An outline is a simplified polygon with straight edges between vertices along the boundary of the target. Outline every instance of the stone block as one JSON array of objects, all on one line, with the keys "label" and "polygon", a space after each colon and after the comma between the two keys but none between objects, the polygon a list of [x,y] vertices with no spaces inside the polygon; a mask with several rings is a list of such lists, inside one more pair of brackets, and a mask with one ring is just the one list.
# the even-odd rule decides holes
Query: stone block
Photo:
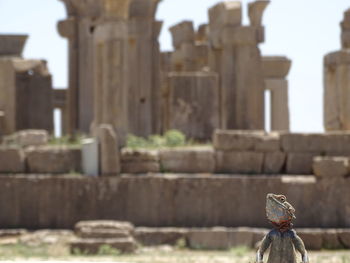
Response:
[{"label": "stone block", "polygon": [[337,179],[345,177],[349,175],[350,173],[350,163],[349,158],[345,157],[324,157],[318,156],[313,159],[313,172],[316,176],[325,178],[330,179]]},{"label": "stone block", "polygon": [[342,45],[343,48],[346,49],[350,48],[350,30],[346,30],[348,31],[343,31],[341,35]]},{"label": "stone block", "polygon": [[297,229],[297,233],[298,235],[303,241],[307,250],[320,250],[324,247],[321,246],[323,245],[322,238],[323,230],[319,229]]},{"label": "stone block", "polygon": [[251,25],[254,26],[258,27],[262,25],[262,20],[263,14],[270,1],[266,0],[258,0],[260,1],[255,1],[248,4],[248,11]]},{"label": "stone block", "polygon": [[244,151],[238,152],[216,151],[216,172],[219,173],[254,174],[258,174],[262,173],[264,159],[264,155],[263,153]]},{"label": "stone block", "polygon": [[17,148],[6,148],[0,147],[0,173],[24,173],[25,171],[25,158],[24,154],[22,150]]},{"label": "stone block", "polygon": [[322,247],[326,249],[341,249],[342,247],[338,237],[338,231],[335,229],[325,229],[322,236]]},{"label": "stone block", "polygon": [[264,160],[263,173],[270,174],[279,174],[283,173],[284,168],[286,163],[286,153],[279,151],[275,151],[277,152],[268,152],[264,153]]},{"label": "stone block", "polygon": [[45,130],[25,130],[17,132],[11,136],[14,143],[22,147],[35,146],[40,146],[45,145],[48,143],[49,139],[49,135],[47,131]]},{"label": "stone block", "polygon": [[192,21],[184,21],[180,23],[173,26],[169,29],[172,35],[173,43],[174,48],[179,49],[182,43],[194,43],[195,39],[195,33]]},{"label": "stone block", "polygon": [[124,231],[131,233],[134,231],[134,227],[131,223],[127,222],[110,220],[95,220],[91,221],[82,221],[78,222],[75,226],[75,232],[80,233],[84,232],[99,231],[107,230]]},{"label": "stone block", "polygon": [[124,162],[158,162],[159,160],[159,151],[155,150],[137,149],[123,148],[121,152],[121,161]]},{"label": "stone block", "polygon": [[188,244],[190,248],[194,249],[198,249],[221,250],[226,250],[230,248],[230,238],[226,228],[221,228],[217,227],[219,228],[205,229],[192,229],[189,231],[188,238]]},{"label": "stone block", "polygon": [[245,27],[225,27],[222,32],[222,43],[225,45],[257,45],[259,41],[259,36],[255,27],[243,26]]},{"label": "stone block", "polygon": [[155,246],[167,244],[170,245],[176,245],[176,244],[179,240],[186,239],[190,230],[183,228],[167,228],[169,227],[161,228],[151,228],[139,227],[135,229],[135,239],[140,243],[145,246]]},{"label": "stone block", "polygon": [[26,42],[28,38],[28,35],[1,35],[0,38],[0,56],[16,56],[21,57]]},{"label": "stone block", "polygon": [[287,159],[286,170],[287,174],[294,174],[301,175],[312,174],[312,172],[313,158],[320,154],[314,153],[316,154],[310,153],[288,153],[287,155]]},{"label": "stone block", "polygon": [[257,151],[262,152],[273,152],[280,151],[280,138],[278,133],[272,133],[268,134],[263,135],[265,136],[257,137],[257,139],[254,149]]},{"label": "stone block", "polygon": [[229,247],[235,247],[242,246],[250,248],[253,247],[255,234],[252,230],[251,228],[240,227],[238,228],[231,228],[227,229],[229,234]]},{"label": "stone block", "polygon": [[119,148],[117,135],[114,130],[112,125],[108,125],[102,124],[97,129],[98,138],[100,146],[100,171],[102,175],[116,175],[120,173],[121,169]]},{"label": "stone block", "polygon": [[286,78],[290,70],[292,64],[291,60],[286,57],[273,56],[264,56],[262,60],[262,66],[265,79],[266,78],[273,78],[282,79]]},{"label": "stone block", "polygon": [[182,131],[187,137],[203,141],[207,141],[211,138],[214,131],[219,125],[220,119],[219,110],[219,82],[217,73],[209,72],[186,72],[182,73],[172,73],[168,75],[169,86],[168,93],[169,103],[167,107],[168,116],[167,121],[168,125],[167,129],[176,129]]},{"label": "stone block", "polygon": [[208,12],[209,14],[210,30],[215,30],[219,28],[223,28],[225,26],[240,26],[242,22],[242,6],[241,2],[237,1],[224,1],[226,2],[221,2],[217,4],[210,8]]},{"label": "stone block", "polygon": [[43,146],[39,147],[30,147],[25,150],[25,154],[27,159],[27,168],[29,173],[51,173],[53,174],[58,173],[60,174],[74,172],[81,172],[81,149],[72,147],[60,146]]},{"label": "stone block", "polygon": [[115,249],[123,253],[131,253],[135,251],[136,249],[136,245],[135,240],[131,237],[127,238],[122,238],[110,239],[112,238],[104,239],[79,239],[71,242],[70,245],[70,249],[71,253],[75,253],[90,254],[90,255],[102,253],[101,250],[102,250],[104,246],[108,246],[110,248]]},{"label": "stone block", "polygon": [[149,173],[159,173],[160,171],[160,164],[159,162],[151,161],[140,161],[136,162],[122,162],[121,165],[121,169],[122,173],[138,174]]},{"label": "stone block", "polygon": [[104,229],[99,229],[85,228],[84,227],[79,229],[80,230],[75,232],[76,235],[81,238],[102,239],[110,238],[114,239],[121,238],[126,238],[130,237],[130,232],[127,230]]},{"label": "stone block", "polygon": [[203,229],[190,229],[188,236],[188,243],[190,248],[199,249],[222,250],[226,250],[235,247],[241,246],[245,246],[251,248],[253,245],[254,233],[251,229],[247,228],[235,228],[213,227],[215,228]]},{"label": "stone block", "polygon": [[324,134],[311,134],[291,133],[287,133],[285,134],[281,134],[280,139],[281,137],[281,145],[283,150],[287,152],[320,152],[320,153],[326,150],[328,142],[328,137]]},{"label": "stone block", "polygon": [[344,153],[349,154],[350,144],[350,133],[346,131],[340,132],[330,132],[322,134],[313,134],[289,133],[281,134],[281,141],[282,149],[287,152],[316,152],[328,154],[329,153],[337,153],[339,154]]},{"label": "stone block", "polygon": [[99,174],[99,147],[98,142],[97,140],[93,138],[88,138],[90,139],[84,139],[82,142],[82,170],[85,175],[94,176],[98,176]]},{"label": "stone block", "polygon": [[1,229],[0,232],[0,238],[18,237],[22,236],[28,233],[29,232],[25,229]]},{"label": "stone block", "polygon": [[265,135],[265,131],[251,131],[241,130],[243,131],[237,130],[216,130],[213,137],[213,145],[216,150],[231,151],[250,151],[255,150],[256,145],[259,140]]},{"label": "stone block", "polygon": [[348,229],[342,229],[338,230],[338,236],[339,240],[344,248],[345,248],[349,249],[350,247],[350,230]]},{"label": "stone block", "polygon": [[164,172],[183,173],[213,173],[215,170],[215,157],[214,150],[209,147],[193,147],[189,148],[167,149],[160,151],[160,159],[161,167]]}]

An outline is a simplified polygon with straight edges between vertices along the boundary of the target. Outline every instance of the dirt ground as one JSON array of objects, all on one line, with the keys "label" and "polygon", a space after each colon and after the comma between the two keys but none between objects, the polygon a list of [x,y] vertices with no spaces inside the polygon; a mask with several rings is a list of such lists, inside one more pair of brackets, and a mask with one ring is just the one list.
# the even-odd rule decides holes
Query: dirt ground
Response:
[{"label": "dirt ground", "polygon": [[[187,249],[183,243],[181,242],[174,247],[169,246],[149,247],[140,247],[135,254],[120,254],[117,250],[109,249],[104,250],[98,255],[94,256],[90,256],[80,253],[73,255],[70,252],[68,244],[74,237],[72,231],[38,231],[32,234],[27,234],[20,237],[0,238],[0,262],[31,262],[44,261],[52,263],[65,261],[74,262],[102,262],[125,263],[253,263],[255,259],[255,251],[244,247],[239,247],[226,251],[214,251],[192,250]],[[333,251],[327,250],[322,251],[309,252],[310,263],[350,263],[350,250]],[[266,263],[268,255],[266,254],[264,260]]]}]

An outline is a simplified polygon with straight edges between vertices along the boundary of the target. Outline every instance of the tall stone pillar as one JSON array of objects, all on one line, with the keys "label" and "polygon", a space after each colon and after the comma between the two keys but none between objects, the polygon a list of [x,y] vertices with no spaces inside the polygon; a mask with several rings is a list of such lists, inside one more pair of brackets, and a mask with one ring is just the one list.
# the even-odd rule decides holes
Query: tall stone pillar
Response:
[{"label": "tall stone pillar", "polygon": [[127,89],[128,101],[127,114],[129,123],[128,128],[128,132],[136,135],[145,137],[154,134],[160,133],[161,129],[161,95],[160,72],[160,52],[158,38],[163,23],[155,20],[155,16],[159,0],[130,0],[128,23],[128,37],[127,41],[128,66],[127,77],[128,83]]},{"label": "tall stone pillar", "polygon": [[342,31],[341,35],[342,49],[338,51],[327,54],[324,59],[324,125],[326,131],[343,130],[350,130],[350,8],[344,14],[344,19],[341,24]]},{"label": "tall stone pillar", "polygon": [[127,108],[129,104],[129,95],[127,89],[128,60],[127,37],[128,33],[127,22],[129,6],[129,0],[117,1],[110,0],[108,1],[100,1],[101,16],[95,28],[94,32],[93,47],[94,51],[93,55],[94,67],[94,112],[93,133],[96,134],[96,130],[99,125],[104,124],[111,125],[117,131],[118,137],[124,138],[128,132],[128,113]]},{"label": "tall stone pillar", "polygon": [[88,133],[93,119],[93,46],[93,35],[95,27],[95,21],[98,16],[100,11],[97,5],[97,1],[66,0],[62,0],[66,6],[68,18],[58,23],[58,30],[60,35],[68,39],[69,60],[68,64],[69,70],[69,77],[67,103],[68,120],[67,127],[70,134],[78,132]]},{"label": "tall stone pillar", "polygon": [[219,70],[221,77],[221,119],[222,128],[231,129],[264,129],[264,79],[262,69],[261,55],[257,44],[263,41],[264,30],[261,24],[261,19],[264,8],[261,7],[268,5],[268,1],[257,1],[249,5],[251,24],[250,26],[241,26],[242,10],[241,3],[236,1],[221,2],[209,10],[211,43],[214,49],[211,61],[211,65],[215,70]]},{"label": "tall stone pillar", "polygon": [[291,65],[291,61],[285,57],[263,57],[263,69],[265,81],[265,86],[266,90],[270,91],[271,97],[270,101],[271,103],[271,131],[290,131],[289,114],[288,89],[288,82],[286,78],[289,72]]}]

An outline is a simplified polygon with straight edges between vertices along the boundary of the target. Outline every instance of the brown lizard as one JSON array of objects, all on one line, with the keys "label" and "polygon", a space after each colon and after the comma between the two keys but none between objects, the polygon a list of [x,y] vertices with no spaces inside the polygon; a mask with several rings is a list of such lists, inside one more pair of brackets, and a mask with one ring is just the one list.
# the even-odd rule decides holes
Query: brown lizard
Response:
[{"label": "brown lizard", "polygon": [[271,246],[268,261],[268,263],[297,263],[295,249],[301,254],[303,263],[308,263],[308,256],[303,242],[301,239],[292,228],[291,220],[295,218],[295,210],[291,204],[287,202],[286,197],[283,195],[267,194],[266,205],[266,214],[269,221],[274,225],[275,229],[272,230],[265,236],[257,253],[256,260],[257,263],[263,263],[263,256],[266,250]]}]

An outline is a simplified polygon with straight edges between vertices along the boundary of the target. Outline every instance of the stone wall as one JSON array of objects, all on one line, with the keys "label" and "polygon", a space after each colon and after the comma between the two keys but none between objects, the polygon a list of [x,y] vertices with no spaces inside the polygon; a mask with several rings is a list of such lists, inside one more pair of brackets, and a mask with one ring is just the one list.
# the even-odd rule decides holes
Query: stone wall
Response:
[{"label": "stone wall", "polygon": [[348,190],[350,186],[350,181],[346,179],[334,181],[321,180],[317,181],[311,177],[263,177],[221,176],[216,175],[208,176],[190,176],[161,175],[144,177],[136,176],[108,177],[99,178],[83,177],[17,176],[0,176],[0,224],[2,228],[72,228],[77,221],[92,219],[112,219],[129,221],[138,226],[159,227],[171,226],[182,227],[209,227],[218,226],[235,227],[239,226],[260,227],[270,227],[265,216],[265,202],[266,194],[270,192],[285,194],[296,209],[295,227],[326,227],[337,228],[350,227],[350,194]]}]

